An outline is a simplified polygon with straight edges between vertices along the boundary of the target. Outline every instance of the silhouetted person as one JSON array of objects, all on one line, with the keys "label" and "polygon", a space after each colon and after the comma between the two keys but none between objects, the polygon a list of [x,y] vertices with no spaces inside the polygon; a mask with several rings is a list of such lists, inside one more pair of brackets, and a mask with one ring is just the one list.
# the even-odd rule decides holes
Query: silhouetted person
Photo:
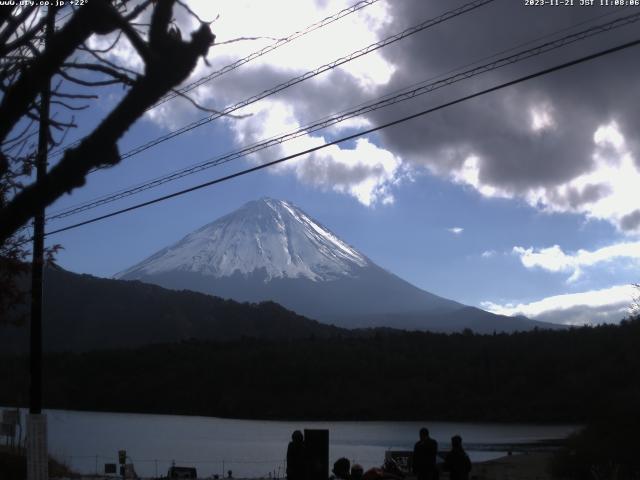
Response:
[{"label": "silhouetted person", "polygon": [[351,468],[350,474],[351,476],[351,480],[361,480],[363,476],[364,472],[363,468],[362,466],[358,464],[354,464]]},{"label": "silhouetted person", "polygon": [[346,458],[343,457],[338,459],[334,464],[332,471],[338,479],[346,480],[350,480],[350,461]]},{"label": "silhouetted person", "polygon": [[292,435],[292,441],[288,444],[287,453],[287,478],[290,480],[305,480],[306,474],[305,446],[302,432],[295,430]]},{"label": "silhouetted person", "polygon": [[383,469],[384,479],[389,480],[403,480],[405,476],[398,466],[395,460],[391,458],[386,459],[383,465]]},{"label": "silhouetted person", "polygon": [[471,462],[468,456],[462,446],[462,438],[458,435],[456,435],[451,438],[452,447],[451,451],[447,453],[444,463],[444,470],[450,472],[450,480],[468,480],[471,469]]},{"label": "silhouetted person", "polygon": [[414,446],[412,467],[413,473],[417,476],[418,480],[437,480],[438,474],[436,467],[436,457],[438,448],[437,443],[435,440],[429,437],[429,432],[427,428],[422,428],[419,433],[420,439]]}]

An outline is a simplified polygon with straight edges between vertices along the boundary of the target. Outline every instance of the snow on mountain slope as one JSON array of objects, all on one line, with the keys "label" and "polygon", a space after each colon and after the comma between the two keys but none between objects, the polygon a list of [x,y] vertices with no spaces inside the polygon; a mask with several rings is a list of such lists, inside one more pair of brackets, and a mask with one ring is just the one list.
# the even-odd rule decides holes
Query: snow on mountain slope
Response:
[{"label": "snow on mountain slope", "polygon": [[315,281],[332,280],[351,275],[356,268],[370,265],[370,260],[288,202],[264,198],[246,204],[239,209],[191,233],[175,244],[160,251],[133,267],[117,274],[115,278],[129,278],[155,275],[173,271],[197,273],[218,278],[231,276],[238,273],[246,275],[261,270],[266,272],[266,281],[276,278],[305,278]]},{"label": "snow on mountain slope", "polygon": [[545,328],[544,324],[524,319],[501,317],[424,291],[380,267],[293,205],[284,201],[264,198],[246,204],[239,209],[195,231],[173,245],[163,249],[140,263],[116,275],[120,279],[141,281],[176,290],[191,290],[243,302],[273,301],[308,318],[349,328],[382,326],[398,328],[443,331],[454,331],[469,328],[483,332],[525,330],[536,327]]}]

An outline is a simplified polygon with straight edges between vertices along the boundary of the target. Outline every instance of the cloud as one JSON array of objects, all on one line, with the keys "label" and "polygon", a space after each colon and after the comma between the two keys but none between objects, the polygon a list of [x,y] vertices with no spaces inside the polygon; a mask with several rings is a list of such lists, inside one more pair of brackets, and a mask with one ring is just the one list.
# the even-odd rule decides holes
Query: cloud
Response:
[{"label": "cloud", "polygon": [[[608,221],[624,232],[640,234],[640,211],[635,208],[635,191],[640,181],[640,135],[635,127],[640,123],[640,110],[635,108],[640,92],[640,83],[629,80],[640,76],[640,63],[634,61],[637,53],[630,50],[490,94],[381,132],[374,161],[360,159],[341,146],[331,155],[315,155],[321,166],[305,161],[288,170],[305,183],[350,194],[366,205],[390,200],[401,173],[419,168],[477,190],[481,196],[520,199],[546,212],[568,212]],[[612,19],[606,7],[555,9],[525,9],[518,1],[484,6],[285,90],[238,113],[253,113],[253,121],[226,120],[238,145],[265,138],[261,135],[283,133],[287,127],[304,124],[427,79],[525,42],[550,40],[544,36],[565,28],[563,34]],[[379,2],[307,35],[191,92],[197,101],[219,110],[420,22],[437,16],[452,7],[436,2]],[[210,49],[206,64],[202,61],[187,82],[218,69],[289,34],[350,5],[349,0],[305,2],[253,2],[190,0],[189,4],[203,19],[220,18],[212,25],[220,44]],[[346,129],[378,125],[461,96],[630,39],[635,32],[633,25],[482,75],[380,111],[300,140],[310,145],[333,138]],[[165,128],[173,128],[201,116],[185,100],[177,100],[148,114],[146,118]],[[176,18],[184,34],[195,29],[194,19],[176,7]],[[130,47],[114,51],[131,65],[134,60]],[[222,43],[238,37],[255,37],[259,40]],[[309,181],[320,170],[325,181]],[[338,177],[342,182],[334,189],[330,183]],[[568,30],[597,16],[602,18]]]},{"label": "cloud", "polygon": [[[387,22],[387,7],[383,1],[373,5],[307,35],[197,89],[190,94],[201,103],[220,110],[298,76],[377,40],[377,29]],[[222,119],[231,131],[236,144],[244,146],[292,131],[351,105],[365,101],[376,87],[387,82],[395,68],[378,53],[374,52],[359,60],[349,63],[273,95],[234,113],[251,115],[244,120]],[[346,146],[333,146],[304,157],[289,161],[269,171],[278,174],[294,174],[298,180],[308,185],[349,195],[368,206],[394,202],[392,187],[403,181],[402,157],[364,137]],[[219,41],[246,36],[283,37],[351,5],[349,1],[327,2],[280,2],[277,7],[289,13],[284,16],[274,15],[274,6],[265,1],[252,4],[249,11],[243,2],[190,0],[190,5],[202,17],[213,18],[220,13],[220,18],[213,27]],[[339,133],[371,125],[367,118],[357,118],[310,135],[305,135],[250,156],[254,163],[263,163],[329,142]],[[255,42],[239,42],[212,47],[208,57],[209,67],[202,65],[191,75],[193,79],[222,67],[274,41],[260,40]],[[193,115],[192,108],[184,102],[175,101],[148,114],[149,119],[167,129],[186,123],[188,115]]]},{"label": "cloud", "polygon": [[337,192],[348,193],[366,206],[370,206],[377,202],[386,204],[393,203],[394,198],[390,190],[391,185],[399,181],[399,174],[400,160],[391,153],[378,147],[366,139],[358,139],[354,149],[343,149],[334,147],[315,153],[296,163],[285,164],[284,169],[290,168],[294,170],[297,178],[309,184],[332,189]]},{"label": "cloud", "polygon": [[632,212],[626,215],[621,218],[621,226],[623,230],[638,230],[640,226],[640,209],[637,209]]},{"label": "cloud", "polygon": [[[392,187],[403,180],[402,160],[389,151],[378,146],[366,138],[361,138],[348,146],[335,145],[283,163],[271,169],[276,174],[293,173],[300,182],[322,189],[330,190],[350,195],[364,205],[386,204],[394,202]],[[290,104],[277,100],[271,100],[253,108],[253,115],[243,120],[228,122],[238,143],[250,144],[284,131],[291,131],[300,127],[295,110]],[[265,163],[280,157],[288,156],[329,142],[331,138],[316,134],[304,136],[250,156],[255,163]]]},{"label": "cloud", "polygon": [[601,126],[594,132],[594,141],[593,166],[590,170],[554,188],[545,188],[529,194],[529,203],[541,205],[545,209],[552,212],[568,212],[584,214],[588,218],[607,220],[626,233],[640,233],[640,216],[635,209],[637,196],[637,187],[640,182],[640,171],[619,126],[615,121]]},{"label": "cloud", "polygon": [[464,228],[460,227],[451,227],[453,228],[449,228],[446,230],[455,235],[461,235],[464,230]]},{"label": "cloud", "polygon": [[[235,0],[189,0],[190,6],[200,15],[211,20],[220,14],[220,18],[212,25],[219,43],[233,39],[245,37],[263,37],[261,41],[246,41],[214,46],[209,53],[208,59],[214,67],[228,63],[229,57],[243,57],[297,31],[302,31],[308,26],[351,6],[351,0],[340,0],[329,2],[301,2],[294,0],[282,0],[275,4],[268,2],[239,2]],[[268,65],[276,69],[292,72],[296,70],[310,70],[378,40],[378,30],[389,21],[388,7],[385,2],[378,2],[298,38],[285,46],[272,51],[267,55],[257,58],[251,65]],[[345,65],[340,68],[356,79],[364,87],[386,82],[393,71],[393,67],[377,52]]]},{"label": "cloud", "polygon": [[[638,52],[629,50],[474,99],[382,132],[386,146],[401,156],[406,164],[428,168],[433,173],[473,188],[483,196],[522,199],[535,208],[548,212],[568,212],[608,221],[622,231],[640,233],[640,214],[634,214],[637,202],[636,186],[640,184],[640,134],[636,127],[640,122],[636,99],[640,96],[640,83],[628,80],[640,76],[640,63],[633,61]],[[384,49],[383,54],[397,68],[385,90],[394,90],[490,55],[607,13],[607,9],[528,10],[516,1],[486,6],[450,21],[438,28],[407,38],[402,44]],[[631,39],[636,27],[628,26],[545,55],[473,78],[429,95],[424,100],[406,103],[370,114],[374,124],[379,124],[462,96]],[[393,19],[385,29],[387,34],[410,25],[418,19],[435,16],[444,8],[436,2],[391,2],[390,14]],[[571,31],[610,21],[613,16],[606,16]]]},{"label": "cloud", "polygon": [[581,249],[574,253],[565,253],[559,245],[540,249],[528,248],[517,246],[513,248],[513,253],[519,256],[522,265],[529,269],[538,268],[552,272],[570,272],[569,282],[577,280],[583,273],[583,268],[620,259],[629,259],[637,262],[640,261],[640,242],[627,242],[608,246],[592,251]]},{"label": "cloud", "polygon": [[619,285],[604,289],[552,296],[534,302],[523,304],[499,304],[491,302],[482,302],[481,307],[496,314],[512,316],[521,315],[537,320],[570,325],[593,325],[603,323],[616,323],[629,315],[630,306],[637,295],[637,290],[631,285]]},{"label": "cloud", "polygon": [[482,252],[481,257],[486,259],[494,257],[498,253],[494,250],[487,250]]}]

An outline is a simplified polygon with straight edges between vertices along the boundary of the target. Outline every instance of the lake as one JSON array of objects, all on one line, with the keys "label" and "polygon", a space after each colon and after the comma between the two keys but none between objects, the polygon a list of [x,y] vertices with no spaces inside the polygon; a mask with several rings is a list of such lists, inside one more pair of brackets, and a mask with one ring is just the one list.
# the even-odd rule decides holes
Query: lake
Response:
[{"label": "lake", "polygon": [[199,477],[207,477],[233,470],[233,477],[283,477],[287,444],[294,429],[325,428],[330,430],[330,466],[338,458],[343,456],[368,468],[382,465],[386,449],[412,449],[421,426],[427,426],[441,449],[449,449],[451,435],[460,434],[472,459],[477,461],[504,455],[501,444],[525,444],[544,440],[564,438],[577,427],[569,425],[535,425],[490,423],[351,421],[329,422],[235,420],[218,418],[189,416],[132,414],[47,410],[50,453],[81,473],[103,472],[105,463],[116,463],[118,450],[125,449],[140,476],[166,475],[168,468],[174,460],[177,466],[197,466]]}]

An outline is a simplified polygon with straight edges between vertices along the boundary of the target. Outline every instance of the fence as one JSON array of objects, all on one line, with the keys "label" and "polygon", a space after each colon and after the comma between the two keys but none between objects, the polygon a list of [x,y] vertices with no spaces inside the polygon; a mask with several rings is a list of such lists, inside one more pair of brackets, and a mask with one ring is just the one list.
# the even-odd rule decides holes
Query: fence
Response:
[{"label": "fence", "polygon": [[[133,464],[136,474],[142,478],[160,478],[167,475],[168,469],[172,466],[183,466],[196,467],[198,474],[198,478],[215,478],[219,479],[232,478],[260,478],[277,480],[286,476],[286,460],[282,459],[265,460],[219,459],[142,459],[127,457],[127,463]],[[117,454],[111,455],[102,455],[98,454],[84,456],[68,455],[54,455],[56,459],[64,464],[74,471],[83,475],[89,475],[107,478],[120,478],[119,475],[104,475],[105,464],[118,464]]]}]

